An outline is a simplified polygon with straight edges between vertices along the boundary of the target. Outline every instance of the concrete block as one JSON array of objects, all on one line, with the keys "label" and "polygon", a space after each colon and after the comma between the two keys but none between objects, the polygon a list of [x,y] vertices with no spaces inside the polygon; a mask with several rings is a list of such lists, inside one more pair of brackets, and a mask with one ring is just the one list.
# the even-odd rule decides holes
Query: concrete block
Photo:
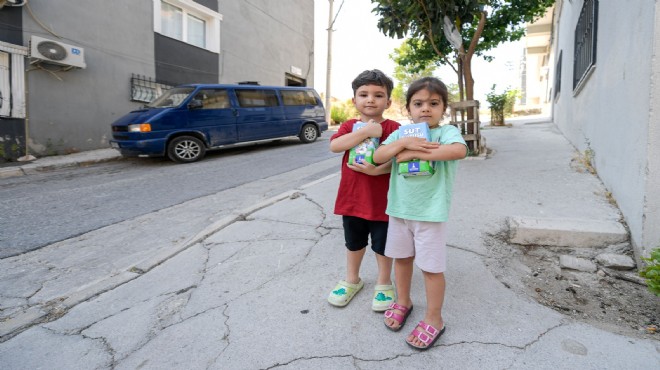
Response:
[{"label": "concrete block", "polygon": [[526,217],[510,217],[508,221],[509,231],[509,241],[514,244],[529,245],[541,245],[563,247],[603,247],[628,240],[628,233],[621,223],[614,221],[607,221],[561,218],[562,219]]},{"label": "concrete block", "polygon": [[596,256],[596,260],[600,265],[616,270],[630,270],[636,267],[635,261],[630,257],[626,255],[607,253],[603,253]]},{"label": "concrete block", "polygon": [[559,263],[561,268],[571,269],[574,270],[588,272],[592,272],[592,273],[597,271],[597,265],[590,260],[576,257],[568,255],[561,255],[559,259]]}]

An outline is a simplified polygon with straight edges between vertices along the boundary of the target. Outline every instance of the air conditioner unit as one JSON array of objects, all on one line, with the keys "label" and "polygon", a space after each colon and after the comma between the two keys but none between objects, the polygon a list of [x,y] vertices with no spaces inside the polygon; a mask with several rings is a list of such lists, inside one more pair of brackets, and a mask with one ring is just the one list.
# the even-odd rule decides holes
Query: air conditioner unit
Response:
[{"label": "air conditioner unit", "polygon": [[32,35],[30,39],[30,57],[42,61],[53,64],[68,66],[72,66],[78,68],[87,68],[84,59],[84,49],[82,48],[66,44],[59,41],[55,41]]}]

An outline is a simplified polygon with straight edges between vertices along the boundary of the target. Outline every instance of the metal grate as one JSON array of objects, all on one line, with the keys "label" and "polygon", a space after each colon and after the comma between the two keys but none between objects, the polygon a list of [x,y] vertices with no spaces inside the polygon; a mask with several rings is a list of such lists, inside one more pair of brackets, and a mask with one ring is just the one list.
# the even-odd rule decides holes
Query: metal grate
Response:
[{"label": "metal grate", "polygon": [[154,79],[144,76],[132,74],[131,81],[131,101],[136,101],[148,103],[154,100],[164,92],[174,87],[174,84],[163,82],[158,82]]},{"label": "metal grate", "polygon": [[589,73],[591,69],[596,63],[598,0],[585,0],[580,15],[575,31],[574,54],[573,87],[574,92],[580,86]]}]

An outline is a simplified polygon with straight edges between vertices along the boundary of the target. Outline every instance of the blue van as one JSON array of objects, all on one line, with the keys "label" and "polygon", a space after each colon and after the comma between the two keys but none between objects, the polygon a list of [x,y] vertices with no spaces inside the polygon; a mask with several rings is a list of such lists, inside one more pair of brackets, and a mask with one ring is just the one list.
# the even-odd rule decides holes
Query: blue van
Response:
[{"label": "blue van", "polygon": [[284,87],[248,85],[191,84],[174,87],[143,108],[131,112],[112,123],[112,134],[111,147],[118,149],[123,156],[153,157],[166,155],[175,162],[186,163],[202,159],[206,151],[240,144],[255,143],[296,136],[304,143],[314,142],[328,127],[325,117],[325,110],[318,94],[312,87]]}]

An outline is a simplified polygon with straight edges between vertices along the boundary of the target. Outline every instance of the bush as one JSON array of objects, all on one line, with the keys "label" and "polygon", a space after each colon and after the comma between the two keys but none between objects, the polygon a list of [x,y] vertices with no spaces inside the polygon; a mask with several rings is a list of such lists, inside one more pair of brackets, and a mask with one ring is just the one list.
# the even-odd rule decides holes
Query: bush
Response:
[{"label": "bush", "polygon": [[499,94],[495,93],[496,85],[492,85],[490,92],[486,94],[486,99],[490,106],[491,112],[491,124],[496,125],[503,125],[505,115],[510,116],[513,112],[514,103],[519,94],[519,90],[512,90],[508,88]]},{"label": "bush", "polygon": [[646,261],[647,265],[639,272],[640,276],[644,277],[646,279],[646,283],[649,290],[650,291],[657,296],[660,296],[660,247],[654,249],[651,253],[650,258],[646,258],[642,257],[642,260]]},{"label": "bush", "polygon": [[330,117],[332,122],[336,125],[340,124],[353,117],[359,116],[355,107],[350,99],[345,102],[337,102],[332,104],[331,108]]}]

